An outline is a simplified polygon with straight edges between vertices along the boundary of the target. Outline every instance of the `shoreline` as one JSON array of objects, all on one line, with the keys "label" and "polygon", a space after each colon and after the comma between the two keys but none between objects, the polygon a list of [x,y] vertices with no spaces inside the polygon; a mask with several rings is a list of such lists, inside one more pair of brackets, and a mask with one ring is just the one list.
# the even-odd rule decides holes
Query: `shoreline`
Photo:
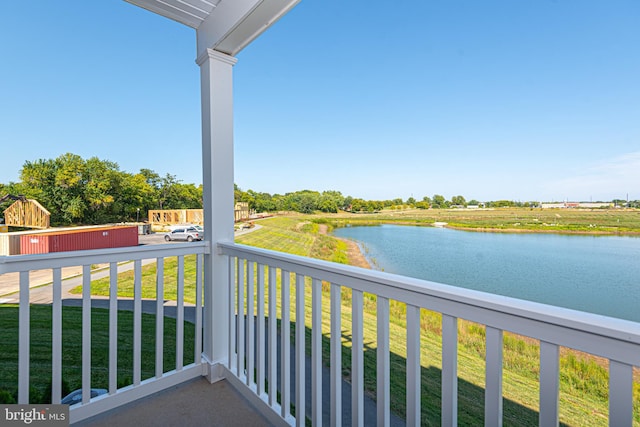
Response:
[{"label": "shoreline", "polygon": [[373,269],[371,264],[363,253],[358,244],[354,241],[349,239],[337,237],[333,236],[337,239],[342,241],[346,243],[348,248],[347,251],[347,257],[350,265],[363,268],[369,269]]}]

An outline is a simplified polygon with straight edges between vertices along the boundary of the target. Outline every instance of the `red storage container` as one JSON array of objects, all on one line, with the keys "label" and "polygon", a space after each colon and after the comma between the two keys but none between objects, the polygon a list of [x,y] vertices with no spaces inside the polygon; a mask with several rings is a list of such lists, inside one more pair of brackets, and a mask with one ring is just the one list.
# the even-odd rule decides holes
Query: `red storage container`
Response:
[{"label": "red storage container", "polygon": [[69,230],[57,232],[41,233],[21,236],[21,254],[37,254],[55,252],[97,249],[133,246],[138,246],[138,230],[137,226],[125,226],[123,227],[111,227]]}]

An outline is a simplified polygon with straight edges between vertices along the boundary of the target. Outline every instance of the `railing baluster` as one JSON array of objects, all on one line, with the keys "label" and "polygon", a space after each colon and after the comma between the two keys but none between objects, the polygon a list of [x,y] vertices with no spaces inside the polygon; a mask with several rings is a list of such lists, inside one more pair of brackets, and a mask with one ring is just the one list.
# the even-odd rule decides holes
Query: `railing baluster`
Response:
[{"label": "railing baluster", "polygon": [[407,416],[407,426],[419,426],[421,422],[421,406],[420,402],[421,386],[420,341],[420,309],[419,307],[408,304],[406,308],[407,335],[406,384]]},{"label": "railing baluster", "polygon": [[389,299],[378,296],[377,299],[377,426],[390,426],[390,349],[389,332],[390,318]]},{"label": "railing baluster", "polygon": [[18,368],[19,376],[18,399],[18,404],[29,404],[30,364],[30,306],[29,283],[29,271],[21,271],[19,275],[19,287],[20,291],[19,302],[19,364]]},{"label": "railing baluster", "polygon": [[257,366],[256,370],[257,376],[257,393],[260,397],[264,394],[265,378],[265,310],[264,312],[265,297],[264,264],[258,264],[257,271],[257,325],[256,329],[257,351]]},{"label": "railing baluster", "polygon": [[54,404],[59,404],[61,399],[62,363],[62,307],[61,284],[61,268],[54,268],[52,274],[53,283],[52,296],[53,299],[52,304],[52,391],[51,402]]},{"label": "railing baluster", "polygon": [[109,362],[109,394],[114,394],[117,390],[117,360],[118,324],[118,280],[117,263],[115,262],[110,263],[109,276]]},{"label": "railing baluster", "polygon": [[177,300],[176,305],[176,371],[181,371],[184,364],[184,256],[178,256],[177,280],[176,289],[176,296]]},{"label": "railing baluster", "polygon": [[269,273],[268,286],[269,299],[268,304],[268,365],[269,406],[274,407],[277,403],[277,314],[276,310],[277,298],[277,274],[277,269],[270,265],[268,268]]},{"label": "railing baluster", "polygon": [[247,293],[246,299],[247,303],[246,328],[247,331],[246,336],[246,384],[250,387],[254,381],[254,369],[255,361],[254,357],[255,353],[254,340],[255,316],[254,311],[254,262],[248,261],[247,264]]},{"label": "railing baluster", "polygon": [[609,426],[632,426],[633,422],[633,366],[612,360],[609,360]]},{"label": "railing baluster", "polygon": [[549,426],[559,426],[559,346],[548,342],[540,341],[540,384],[539,397],[540,401],[539,416],[539,423],[540,427]]},{"label": "railing baluster", "polygon": [[236,281],[236,274],[238,263],[238,258],[234,257],[229,257],[228,261],[229,275],[229,289],[228,302],[229,320],[228,324],[229,332],[228,361],[228,367],[231,372],[235,371],[238,375],[236,356],[237,352],[237,333],[238,317],[235,303],[237,299],[236,294],[239,290],[239,287]]},{"label": "railing baluster", "polygon": [[156,378],[161,378],[163,374],[164,368],[163,364],[164,362],[164,258],[161,257],[156,259],[156,351],[155,374]]},{"label": "railing baluster", "polygon": [[306,407],[305,393],[306,389],[305,378],[305,302],[305,277],[300,274],[296,274],[296,314],[295,337],[295,347],[296,367],[295,371],[296,377],[295,381],[296,385],[296,425],[299,427],[304,427],[306,419],[305,412]]},{"label": "railing baluster", "polygon": [[202,320],[203,276],[203,259],[204,257],[201,253],[196,256],[196,280],[195,287],[196,285],[195,315],[195,335],[194,363],[199,364],[201,363],[202,355]]},{"label": "railing baluster", "polygon": [[486,326],[486,369],[485,392],[485,426],[502,426],[503,416],[502,379],[502,362],[503,354],[502,350],[503,344],[503,331],[492,327]]},{"label": "railing baluster", "polygon": [[352,292],[352,323],[351,374],[352,402],[352,426],[364,427],[364,373],[363,342],[363,292],[355,289]]},{"label": "railing baluster", "polygon": [[245,377],[245,325],[246,327],[245,316],[244,298],[245,290],[245,267],[246,261],[243,259],[239,259],[237,272],[238,276],[237,285],[237,363],[237,376],[242,379]]},{"label": "railing baluster", "polygon": [[442,314],[442,424],[444,426],[456,426],[457,424],[457,362],[457,317]]},{"label": "railing baluster", "polygon": [[88,403],[90,399],[91,377],[91,291],[90,287],[91,281],[91,270],[90,265],[83,265],[83,279],[82,302],[82,390],[82,404]]},{"label": "railing baluster", "polygon": [[290,272],[285,270],[281,270],[281,373],[281,416],[286,419],[290,412],[290,321]]},{"label": "railing baluster", "polygon": [[331,405],[331,427],[342,427],[342,337],[341,322],[341,286],[332,283],[330,295],[331,305],[330,309],[331,323],[330,351]]},{"label": "railing baluster", "polygon": [[[164,388],[198,376],[202,374],[201,362],[203,313],[196,313],[196,335],[193,340],[196,349],[194,362],[182,367],[180,375],[170,377],[163,375],[163,298],[161,289],[156,304],[156,375],[148,381],[142,381],[142,272],[143,258],[157,261],[160,268],[158,282],[162,287],[163,256],[173,256],[184,257],[195,253],[198,273],[196,288],[196,304],[201,308],[204,291],[202,275],[203,268],[202,255],[208,250],[205,244],[194,244],[192,249],[184,245],[176,245],[174,251],[164,247],[150,248],[143,247],[85,251],[76,253],[57,253],[9,257],[0,256],[0,274],[17,273],[18,292],[8,300],[18,299],[16,334],[17,354],[15,358],[17,374],[17,399],[20,404],[30,404],[30,389],[37,379],[30,375],[33,366],[31,340],[33,333],[31,319],[31,303],[36,300],[30,289],[32,271],[47,270],[51,272],[49,297],[50,301],[50,364],[51,374],[47,374],[51,390],[46,397],[54,404],[59,404],[62,399],[63,363],[66,348],[63,342],[64,326],[63,275],[68,267],[79,267],[82,275],[78,277],[82,286],[79,316],[80,329],[79,382],[76,387],[82,390],[79,404],[71,409],[71,420],[75,422],[117,406],[129,397],[143,397]],[[107,263],[108,287],[106,298],[100,305],[108,309],[105,313],[108,330],[103,331],[109,347],[105,354],[105,386],[107,394],[99,399],[100,403],[92,402],[91,387],[96,385],[92,379],[94,359],[91,354],[96,342],[93,338],[93,317],[92,278],[97,274],[92,271],[92,265]],[[119,309],[126,309],[118,304],[118,272],[126,269],[133,270],[133,298],[127,305],[131,311],[133,331],[130,337],[133,345],[129,356],[133,359],[129,366],[118,366],[118,330],[120,326]],[[131,370],[131,382],[138,390],[118,390],[118,368]],[[178,297],[184,304],[184,265],[181,264]],[[184,321],[184,306],[179,305],[177,313]],[[184,342],[185,334],[179,331],[178,342]]]},{"label": "railing baluster", "polygon": [[136,386],[140,385],[141,381],[141,337],[142,315],[142,285],[141,260],[137,258],[134,262],[134,315],[133,348],[133,384]]},{"label": "railing baluster", "polygon": [[317,279],[312,279],[312,357],[311,355],[312,383],[312,426],[317,427],[322,426],[322,282]]}]

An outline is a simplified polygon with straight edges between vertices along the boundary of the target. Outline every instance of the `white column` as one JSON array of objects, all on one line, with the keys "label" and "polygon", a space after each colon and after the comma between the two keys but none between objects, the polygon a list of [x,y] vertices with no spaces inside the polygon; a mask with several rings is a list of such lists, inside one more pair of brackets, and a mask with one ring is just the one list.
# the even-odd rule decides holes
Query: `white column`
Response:
[{"label": "white column", "polygon": [[207,48],[196,60],[201,72],[203,187],[203,200],[205,239],[211,243],[211,253],[205,256],[204,275],[204,332],[203,355],[210,363],[209,380],[213,382],[221,378],[221,372],[215,367],[219,364],[227,364],[229,340],[229,282],[229,266],[226,258],[218,253],[215,246],[220,241],[234,241],[234,182],[233,159],[233,117],[232,68],[237,60],[233,57]]}]

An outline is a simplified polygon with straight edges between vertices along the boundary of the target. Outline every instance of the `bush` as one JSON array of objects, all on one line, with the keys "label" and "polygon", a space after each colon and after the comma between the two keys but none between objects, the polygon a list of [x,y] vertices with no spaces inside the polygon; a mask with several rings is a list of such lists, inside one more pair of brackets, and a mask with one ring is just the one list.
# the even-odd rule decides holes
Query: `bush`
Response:
[{"label": "bush", "polygon": [[0,389],[0,404],[15,404],[16,402],[15,398],[14,397],[9,391],[2,389]]}]

